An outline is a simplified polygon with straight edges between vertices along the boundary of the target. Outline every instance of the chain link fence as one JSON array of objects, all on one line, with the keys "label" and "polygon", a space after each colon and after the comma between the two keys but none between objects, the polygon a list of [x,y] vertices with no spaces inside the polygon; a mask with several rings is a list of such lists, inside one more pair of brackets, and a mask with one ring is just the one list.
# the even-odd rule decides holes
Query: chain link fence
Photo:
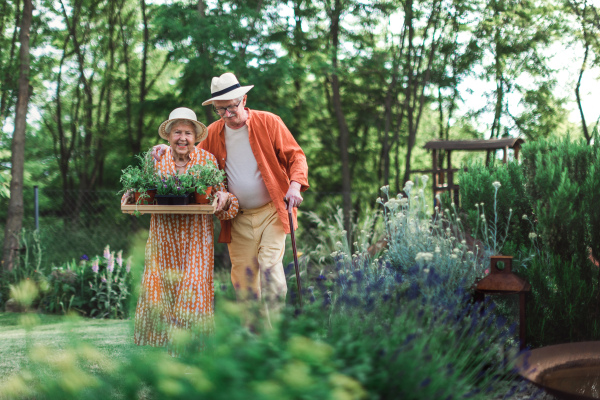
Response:
[{"label": "chain link fence", "polygon": [[[46,265],[59,265],[74,259],[78,260],[84,255],[90,257],[102,254],[104,247],[108,244],[112,250],[123,250],[127,254],[135,238],[148,232],[150,220],[150,215],[135,216],[122,213],[120,209],[120,197],[116,190],[99,190],[91,191],[48,189],[40,189],[38,197],[39,201],[39,238],[42,249],[42,262]],[[297,238],[299,248],[304,248],[308,243],[312,246],[318,241],[317,232],[309,228],[311,223],[306,212],[313,211],[325,218],[329,209],[325,207],[325,203],[342,204],[342,197],[340,192],[318,192],[309,190],[303,194],[304,198],[300,220],[301,227]],[[36,226],[34,190],[30,188],[24,192],[25,215],[23,221],[23,228],[30,232],[34,231]],[[217,243],[215,239],[215,268],[230,268],[227,245]],[[215,217],[215,238],[219,235],[220,225]],[[0,204],[5,211],[9,199],[1,199]],[[0,235],[5,232],[2,225]],[[0,220],[5,221],[6,215]]]}]

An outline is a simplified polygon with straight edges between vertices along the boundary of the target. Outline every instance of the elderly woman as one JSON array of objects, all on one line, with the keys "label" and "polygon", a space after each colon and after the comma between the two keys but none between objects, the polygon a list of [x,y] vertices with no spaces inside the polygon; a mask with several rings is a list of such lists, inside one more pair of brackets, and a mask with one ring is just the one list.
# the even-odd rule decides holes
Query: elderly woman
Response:
[{"label": "elderly woman", "polygon": [[[152,214],[149,237],[146,245],[145,266],[141,291],[136,310],[134,340],[137,345],[168,346],[172,343],[172,335],[178,330],[190,330],[205,334],[211,332],[214,301],[213,274],[214,261],[213,224],[211,215],[185,214]],[[205,164],[209,161],[218,164],[215,156],[204,150],[196,148],[195,144],[207,138],[207,128],[198,121],[194,112],[186,108],[176,108],[159,127],[159,135],[171,144],[160,161],[155,162],[155,169],[160,176],[185,173],[194,164]],[[236,216],[239,208],[237,199],[233,194],[226,192],[223,185],[216,194],[217,200],[216,216],[220,219],[230,219]],[[172,353],[178,353],[171,348]]]}]

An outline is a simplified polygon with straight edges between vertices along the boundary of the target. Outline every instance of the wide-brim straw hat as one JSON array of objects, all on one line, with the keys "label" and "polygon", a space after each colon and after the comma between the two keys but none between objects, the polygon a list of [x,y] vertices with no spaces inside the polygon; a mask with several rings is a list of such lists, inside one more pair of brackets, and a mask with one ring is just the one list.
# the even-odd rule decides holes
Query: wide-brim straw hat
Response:
[{"label": "wide-brim straw hat", "polygon": [[202,103],[203,106],[211,104],[215,101],[222,100],[230,100],[238,98],[245,94],[255,86],[253,85],[245,86],[241,86],[236,76],[232,73],[225,73],[218,77],[213,77],[211,84],[211,93],[212,97]]},{"label": "wide-brim straw hat", "polygon": [[168,135],[166,131],[174,120],[183,119],[187,120],[194,124],[196,128],[196,135],[195,142],[197,143],[207,139],[208,133],[206,126],[200,122],[197,121],[196,115],[194,111],[188,108],[180,107],[172,111],[169,116],[169,119],[161,123],[158,129],[158,132],[161,138],[168,140]]}]

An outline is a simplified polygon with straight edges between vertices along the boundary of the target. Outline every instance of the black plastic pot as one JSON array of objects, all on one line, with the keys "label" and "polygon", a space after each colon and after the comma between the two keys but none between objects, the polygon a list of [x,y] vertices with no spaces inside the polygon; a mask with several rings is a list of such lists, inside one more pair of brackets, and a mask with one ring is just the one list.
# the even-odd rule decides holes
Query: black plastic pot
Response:
[{"label": "black plastic pot", "polygon": [[158,205],[189,205],[191,197],[190,193],[185,195],[155,195],[155,200]]}]

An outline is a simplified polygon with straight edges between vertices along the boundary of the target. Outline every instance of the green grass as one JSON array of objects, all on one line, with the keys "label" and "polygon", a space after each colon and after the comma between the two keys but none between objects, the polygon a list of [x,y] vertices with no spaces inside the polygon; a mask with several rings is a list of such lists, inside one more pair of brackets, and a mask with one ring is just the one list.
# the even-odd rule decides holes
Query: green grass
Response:
[{"label": "green grass", "polygon": [[[61,316],[28,313],[24,314],[6,313],[0,313],[0,384],[9,377],[22,369],[30,367],[27,355],[30,349],[38,346],[42,346],[54,349],[53,357],[60,357],[61,351],[74,341],[91,343],[102,353],[111,359],[125,359],[130,350],[136,346],[133,344],[132,321],[128,320],[85,319]],[[27,324],[32,325],[26,329]]]}]

